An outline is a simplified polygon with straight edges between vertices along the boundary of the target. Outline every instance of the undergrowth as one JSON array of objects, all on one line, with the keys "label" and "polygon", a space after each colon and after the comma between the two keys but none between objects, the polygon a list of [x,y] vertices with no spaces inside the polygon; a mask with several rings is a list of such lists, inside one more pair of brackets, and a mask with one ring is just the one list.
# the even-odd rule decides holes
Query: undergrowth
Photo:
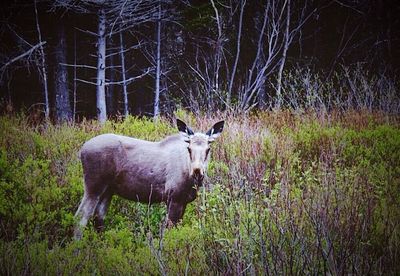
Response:
[{"label": "undergrowth", "polygon": [[130,117],[123,121],[109,122],[102,126],[92,121],[61,125],[43,124],[32,126],[24,116],[0,116],[0,275],[27,274],[39,275],[48,274],[268,274],[396,274],[400,269],[400,134],[398,117],[368,112],[354,112],[321,114],[309,113],[295,114],[285,111],[243,115],[197,116],[180,111],[176,114],[197,129],[204,131],[222,116],[227,121],[223,134],[213,146],[212,158],[205,185],[194,202],[189,204],[181,225],[172,229],[165,229],[165,208],[164,204],[149,206],[114,197],[106,219],[106,230],[99,235],[90,224],[81,241],[72,241],[74,214],[80,202],[83,191],[82,168],[78,158],[79,149],[85,141],[101,133],[111,132],[154,141],[177,132],[167,118],[155,121]]}]

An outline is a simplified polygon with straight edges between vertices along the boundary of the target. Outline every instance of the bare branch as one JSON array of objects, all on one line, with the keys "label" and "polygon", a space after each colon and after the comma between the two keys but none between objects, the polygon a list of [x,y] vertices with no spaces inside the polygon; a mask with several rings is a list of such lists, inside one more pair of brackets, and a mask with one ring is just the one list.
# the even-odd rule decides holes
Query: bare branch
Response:
[{"label": "bare branch", "polygon": [[60,63],[60,65],[69,67],[84,68],[93,69],[97,70],[97,67],[93,66],[86,65],[76,64],[70,64]]},{"label": "bare branch", "polygon": [[76,29],[84,33],[97,37],[99,35],[96,33],[88,30],[84,30],[77,27],[75,27]]},{"label": "bare branch", "polygon": [[151,70],[150,68],[146,68],[148,69],[143,73],[140,75],[133,77],[130,78],[125,80],[126,81],[109,82],[105,83],[106,87],[108,85],[123,85],[124,83],[128,84],[147,75],[151,72]]},{"label": "bare branch", "polygon": [[4,70],[6,67],[19,60],[29,55],[30,55],[36,50],[42,46],[46,44],[46,41],[42,41],[34,46],[30,49],[24,53],[19,55],[19,56],[13,58],[9,61],[2,65],[2,68],[1,66],[0,71]]},{"label": "bare branch", "polygon": [[[123,53],[125,53],[133,49],[139,49],[144,43],[143,44],[140,40],[139,44],[136,44],[130,47],[123,50]],[[119,51],[111,53],[106,55],[106,58],[116,55],[117,55],[121,54],[121,50],[119,50]]]},{"label": "bare branch", "polygon": [[81,79],[76,78],[75,80],[80,82],[93,85],[97,86],[98,84],[96,82],[92,82]]}]

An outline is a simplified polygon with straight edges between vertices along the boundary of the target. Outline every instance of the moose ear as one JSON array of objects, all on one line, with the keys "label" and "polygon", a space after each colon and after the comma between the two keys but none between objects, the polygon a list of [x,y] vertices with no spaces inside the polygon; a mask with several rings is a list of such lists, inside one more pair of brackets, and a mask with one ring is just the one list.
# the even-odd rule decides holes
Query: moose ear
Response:
[{"label": "moose ear", "polygon": [[207,131],[206,135],[209,136],[208,142],[213,142],[216,138],[220,136],[220,135],[223,130],[224,125],[224,121],[220,121],[215,124],[214,125],[209,131]]},{"label": "moose ear", "polygon": [[176,119],[177,125],[178,130],[179,130],[182,137],[184,138],[185,142],[189,142],[190,140],[190,136],[194,135],[194,133],[184,122],[179,119]]}]

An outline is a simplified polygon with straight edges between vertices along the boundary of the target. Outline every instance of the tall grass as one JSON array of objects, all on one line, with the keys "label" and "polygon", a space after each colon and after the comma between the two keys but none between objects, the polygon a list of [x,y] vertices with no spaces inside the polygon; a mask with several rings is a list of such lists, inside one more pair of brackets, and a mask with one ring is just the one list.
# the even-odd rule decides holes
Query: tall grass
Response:
[{"label": "tall grass", "polygon": [[164,226],[165,205],[149,206],[114,198],[106,220],[105,233],[97,234],[89,224],[82,241],[72,241],[73,217],[83,192],[82,170],[77,153],[84,141],[101,133],[112,132],[150,140],[157,140],[177,131],[166,118],[158,121],[130,117],[123,121],[107,123],[103,126],[86,121],[79,124],[47,125],[31,126],[25,117],[0,117],[0,271],[1,275],[20,274],[265,274],[394,274],[400,270],[400,141],[399,118],[381,113],[355,112],[321,114],[313,113],[294,114],[286,111],[241,115],[218,114],[214,117],[197,116],[181,111],[176,114],[196,128],[204,131],[223,116],[226,121],[224,133],[214,145],[205,187],[200,191],[197,199],[189,205],[182,222],[177,228],[167,230]]},{"label": "tall grass", "polygon": [[281,102],[283,107],[295,110],[305,110],[326,111],[339,110],[343,111],[360,110],[377,111],[395,114],[399,114],[400,110],[400,99],[398,91],[399,81],[396,75],[391,76],[383,73],[379,74],[372,73],[365,64],[357,63],[351,66],[341,66],[339,70],[330,73],[316,70],[308,66],[299,65],[285,72],[282,83],[284,93],[279,97],[271,95],[269,101],[272,109],[276,102]]}]

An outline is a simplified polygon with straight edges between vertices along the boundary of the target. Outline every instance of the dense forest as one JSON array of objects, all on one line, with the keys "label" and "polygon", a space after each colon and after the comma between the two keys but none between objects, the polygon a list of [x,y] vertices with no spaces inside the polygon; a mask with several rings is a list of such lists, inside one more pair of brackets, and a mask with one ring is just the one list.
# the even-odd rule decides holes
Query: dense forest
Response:
[{"label": "dense forest", "polygon": [[102,122],[107,118],[129,115],[153,116],[168,114],[180,107],[196,112],[211,112],[216,110],[245,111],[256,109],[268,110],[278,108],[326,110],[368,109],[399,113],[398,80],[397,76],[400,64],[399,35],[399,5],[394,1],[333,1],[329,0],[307,1],[205,1],[147,1],[143,0],[127,1],[36,1],[11,1],[1,9],[0,77],[1,105],[4,112],[23,110],[40,117],[50,117],[56,121],[98,117]]},{"label": "dense forest", "polygon": [[[398,74],[400,67],[400,5],[397,1],[373,0],[279,0],[261,1],[239,0],[210,1],[184,0],[80,0],[14,0],[2,3],[0,15],[0,275],[268,275],[397,275],[400,269],[400,99]],[[89,221],[80,240],[73,239],[79,218],[75,215],[84,193],[84,169],[80,159],[83,143],[98,135],[112,133],[150,141],[159,141],[167,136],[179,133],[175,118],[183,119],[193,130],[204,132],[217,122],[224,120],[223,132],[207,149],[211,156],[202,187],[194,186],[198,197],[187,206],[182,220],[172,228],[168,224],[168,203],[143,204],[113,196],[102,231],[96,231],[96,219]]]}]

